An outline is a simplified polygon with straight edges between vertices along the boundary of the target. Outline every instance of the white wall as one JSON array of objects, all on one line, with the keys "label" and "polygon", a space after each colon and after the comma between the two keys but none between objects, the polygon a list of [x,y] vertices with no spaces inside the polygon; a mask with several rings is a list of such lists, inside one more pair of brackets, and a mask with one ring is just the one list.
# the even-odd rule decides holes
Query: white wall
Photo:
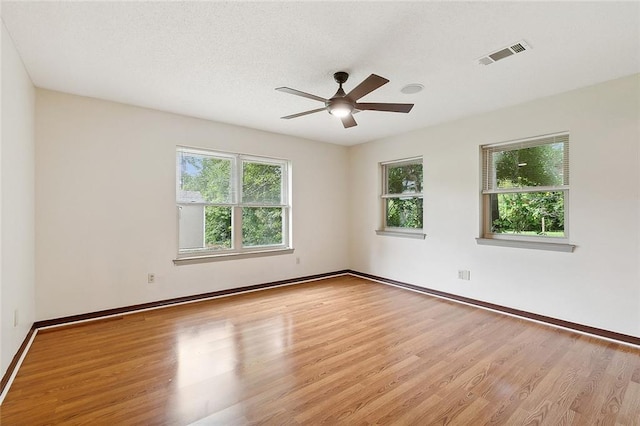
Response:
[{"label": "white wall", "polygon": [[[2,23],[2,88],[1,92],[2,112],[1,150],[0,173],[1,180],[0,191],[1,206],[0,223],[1,246],[0,259],[0,284],[1,304],[0,375],[4,373],[34,322],[35,314],[35,275],[34,222],[34,136],[35,90],[18,54]],[[14,328],[14,313],[18,311],[18,326]]]},{"label": "white wall", "polygon": [[[37,316],[39,320],[273,281],[345,269],[349,264],[347,244],[347,148],[119,104],[37,89],[36,142]],[[179,145],[291,159],[293,172],[293,237],[295,254],[190,265],[174,266],[177,247],[175,193],[175,148]],[[156,273],[156,284],[147,284],[147,272]]]},{"label": "white wall", "polygon": [[[640,193],[640,96],[640,76],[636,75],[513,107],[350,148],[351,215],[350,230],[351,269],[518,309],[640,337]],[[574,253],[565,253],[476,245],[475,238],[479,236],[480,220],[479,145],[559,132],[570,131],[570,241],[578,246]],[[424,156],[425,218],[426,240],[417,240],[379,236],[374,233],[380,222],[378,162],[416,156]],[[471,281],[457,280],[458,269],[470,269]]]}]

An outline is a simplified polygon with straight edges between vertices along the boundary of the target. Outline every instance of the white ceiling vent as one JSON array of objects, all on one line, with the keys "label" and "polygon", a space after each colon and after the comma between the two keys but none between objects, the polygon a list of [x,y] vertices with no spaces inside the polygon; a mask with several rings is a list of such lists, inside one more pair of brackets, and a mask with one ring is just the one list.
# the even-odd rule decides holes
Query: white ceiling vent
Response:
[{"label": "white ceiling vent", "polygon": [[484,65],[488,65],[500,60],[519,53],[526,51],[531,50],[531,46],[528,45],[524,40],[520,40],[507,47],[501,49],[482,57],[477,60],[479,64]]}]

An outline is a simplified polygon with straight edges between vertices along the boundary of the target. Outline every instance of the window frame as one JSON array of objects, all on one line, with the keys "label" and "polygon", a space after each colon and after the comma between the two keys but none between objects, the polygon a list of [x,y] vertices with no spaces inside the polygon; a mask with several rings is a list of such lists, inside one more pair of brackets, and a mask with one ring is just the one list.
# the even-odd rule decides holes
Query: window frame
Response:
[{"label": "window frame", "polygon": [[[291,218],[292,207],[291,202],[291,161],[286,159],[226,152],[183,146],[176,146],[176,155],[175,199],[176,207],[176,250],[177,256],[174,263],[192,263],[202,259],[209,260],[219,260],[252,257],[256,255],[267,255],[292,253]],[[226,202],[181,202],[178,198],[181,188],[181,180],[180,153],[184,153],[231,161],[230,183],[230,200]],[[181,205],[193,205],[227,207],[231,208],[231,247],[227,249],[209,249],[205,248],[187,249],[180,249],[180,216]],[[256,202],[243,202],[243,176],[244,166],[247,162],[260,164],[277,165],[282,168],[280,203]],[[243,246],[243,208],[282,208],[282,243],[256,246]],[[207,224],[203,221],[203,227]]]},{"label": "window frame", "polygon": [[[387,161],[379,163],[379,168],[381,177],[380,196],[381,204],[380,211],[381,213],[380,228],[376,230],[376,235],[393,236],[423,239],[427,236],[424,233],[424,204],[423,209],[422,228],[396,227],[388,226],[387,221],[387,200],[405,198],[409,197],[422,199],[424,203],[424,162],[422,156],[416,156],[397,160]],[[395,194],[390,193],[388,189],[389,181],[389,170],[390,166],[396,166],[409,165],[411,164],[420,164],[423,169],[423,180],[421,183],[422,192]]]},{"label": "window frame", "polygon": [[[500,245],[512,247],[529,248],[560,251],[573,251],[574,246],[569,244],[570,178],[569,156],[570,148],[570,136],[568,131],[506,142],[484,145],[480,146],[481,170],[481,225],[480,236],[477,240],[478,244],[491,245]],[[491,201],[491,196],[497,194],[508,194],[529,193],[534,192],[563,192],[564,226],[564,236],[560,237],[541,235],[529,235],[498,233],[492,232]],[[555,144],[563,142],[563,183],[559,185],[543,186],[528,186],[509,188],[497,188],[495,175],[496,171],[492,159],[492,154],[496,152],[503,152]]]}]

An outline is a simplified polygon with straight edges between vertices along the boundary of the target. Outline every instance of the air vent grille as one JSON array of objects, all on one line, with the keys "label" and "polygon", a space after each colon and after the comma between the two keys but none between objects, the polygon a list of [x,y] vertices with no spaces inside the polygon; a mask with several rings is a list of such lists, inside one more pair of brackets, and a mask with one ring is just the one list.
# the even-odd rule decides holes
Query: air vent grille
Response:
[{"label": "air vent grille", "polygon": [[511,50],[512,50],[516,53],[522,52],[522,51],[526,50],[524,46],[520,43],[514,44],[516,45],[511,46]]},{"label": "air vent grille", "polygon": [[514,54],[515,53],[508,48],[504,49],[499,51],[489,55],[489,56],[493,61],[497,61],[505,58]]},{"label": "air vent grille", "polygon": [[512,44],[508,47],[503,48],[477,59],[479,65],[489,65],[495,62],[522,52],[529,50],[531,50],[531,46],[523,40],[521,40]]}]

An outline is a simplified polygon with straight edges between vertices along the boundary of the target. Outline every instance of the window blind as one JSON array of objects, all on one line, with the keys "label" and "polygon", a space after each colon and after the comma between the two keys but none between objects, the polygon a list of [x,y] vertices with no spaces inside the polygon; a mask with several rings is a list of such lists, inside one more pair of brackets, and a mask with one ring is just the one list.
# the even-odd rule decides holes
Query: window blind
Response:
[{"label": "window blind", "polygon": [[[483,146],[482,150],[483,154],[482,159],[482,189],[484,193],[491,192],[497,190],[496,171],[494,161],[494,154],[504,152],[526,149],[544,145],[563,144],[563,162],[562,166],[563,172],[563,183],[561,187],[569,185],[569,133],[560,134],[528,139],[520,141]],[[514,188],[514,191],[521,191],[524,189],[539,190],[543,188],[533,186],[529,187],[522,187]]]}]

